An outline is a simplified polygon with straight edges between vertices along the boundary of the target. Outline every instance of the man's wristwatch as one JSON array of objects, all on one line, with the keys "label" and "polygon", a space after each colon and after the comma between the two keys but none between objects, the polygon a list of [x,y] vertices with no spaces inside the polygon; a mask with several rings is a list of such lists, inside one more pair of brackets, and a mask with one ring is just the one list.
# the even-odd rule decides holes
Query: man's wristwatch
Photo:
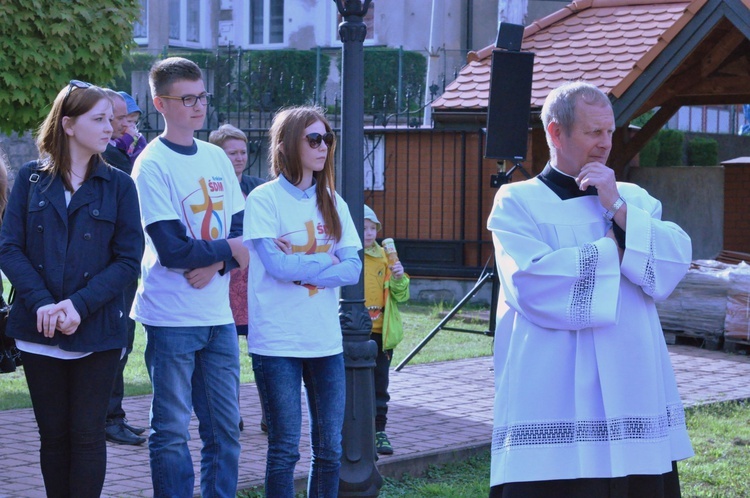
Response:
[{"label": "man's wristwatch", "polygon": [[625,201],[620,195],[617,200],[613,204],[603,215],[606,220],[610,222],[612,221],[617,211],[621,208]]}]

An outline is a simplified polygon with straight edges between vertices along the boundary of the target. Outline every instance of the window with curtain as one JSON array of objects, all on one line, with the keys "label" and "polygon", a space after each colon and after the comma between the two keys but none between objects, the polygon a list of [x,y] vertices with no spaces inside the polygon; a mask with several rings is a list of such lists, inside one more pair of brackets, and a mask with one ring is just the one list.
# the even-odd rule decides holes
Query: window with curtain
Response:
[{"label": "window with curtain", "polygon": [[269,43],[283,43],[283,32],[284,10],[284,0],[270,0],[270,17],[269,21],[270,27],[269,32]]},{"label": "window with curtain", "polygon": [[284,19],[284,0],[248,0],[249,12],[249,33],[248,40],[250,44],[263,45],[261,44],[283,43],[284,39],[284,33],[283,29]]},{"label": "window with curtain", "polygon": [[134,23],[133,28],[133,34],[134,38],[148,38],[148,0],[140,0],[139,13],[138,20]]},{"label": "window with curtain", "polygon": [[180,40],[181,24],[180,0],[169,0],[169,39]]},{"label": "window with curtain", "polygon": [[249,0],[249,42],[252,44],[263,44],[263,34],[264,20],[263,16],[264,6],[264,0]]},{"label": "window with curtain", "polygon": [[187,30],[187,41],[192,42],[200,42],[200,0],[187,0],[187,20],[186,24]]}]

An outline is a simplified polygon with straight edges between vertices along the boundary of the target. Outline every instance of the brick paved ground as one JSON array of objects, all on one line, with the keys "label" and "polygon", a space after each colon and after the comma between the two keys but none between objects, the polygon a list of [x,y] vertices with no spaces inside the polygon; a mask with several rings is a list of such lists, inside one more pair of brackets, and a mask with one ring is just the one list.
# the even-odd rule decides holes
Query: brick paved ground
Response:
[{"label": "brick paved ground", "polygon": [[[430,464],[451,461],[488,448],[492,427],[493,378],[491,357],[422,365],[408,365],[400,372],[391,372],[392,399],[390,405],[388,433],[395,449],[394,455],[381,458],[377,465],[383,475],[397,477],[406,472],[414,474],[421,472]],[[750,398],[750,357],[678,345],[668,347],[685,406],[725,400]],[[38,436],[32,410],[0,411],[0,497],[45,497],[38,462]],[[103,495],[109,497],[152,497],[147,448],[108,444],[108,470]],[[262,484],[267,440],[258,427],[260,416],[254,384],[244,384],[241,393],[241,407],[246,426],[241,438],[243,449],[240,465],[240,488],[244,489]],[[150,396],[125,398],[125,408],[133,425],[147,425]],[[299,483],[303,483],[309,464],[308,440],[304,437],[301,445],[302,459],[297,468]],[[197,474],[200,443],[194,419],[191,429],[193,439],[190,444]]]}]

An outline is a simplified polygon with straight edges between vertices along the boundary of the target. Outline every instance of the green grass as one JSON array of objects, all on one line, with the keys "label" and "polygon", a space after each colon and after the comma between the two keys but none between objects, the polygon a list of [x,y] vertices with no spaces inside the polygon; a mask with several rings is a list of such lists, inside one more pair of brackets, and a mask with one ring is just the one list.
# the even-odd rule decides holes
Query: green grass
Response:
[{"label": "green grass", "polygon": [[[481,356],[492,355],[492,339],[486,336],[441,330],[411,361],[408,365]],[[443,311],[441,306],[407,305],[401,307],[402,315],[405,329],[403,342],[394,351],[393,367],[397,366],[401,361],[440,321],[439,311]],[[133,351],[130,355],[124,374],[126,396],[150,394],[151,388],[143,357],[146,340],[142,326],[137,324]],[[31,404],[22,368],[13,373],[0,375],[0,410],[20,408],[30,408]],[[240,339],[240,350],[241,382],[246,383],[255,381],[247,351],[247,344],[244,337]],[[453,321],[451,325],[480,330],[485,330],[486,324],[476,323],[465,324]],[[7,293],[9,286],[6,280],[4,287]]]},{"label": "green grass", "polygon": [[[730,498],[750,497],[750,481],[748,477],[750,454],[750,401],[740,402],[727,402],[696,407],[686,410],[686,421],[695,452],[695,456],[678,464],[683,498]],[[399,480],[386,479],[380,494],[381,498],[407,497],[414,498],[454,498],[485,497],[489,492],[490,453],[488,452],[464,461],[439,467],[431,467],[425,476],[414,477],[406,476]]]},{"label": "green grass", "polygon": [[379,498],[387,498],[406,497],[410,498],[425,497],[468,498],[487,497],[489,493],[489,481],[490,453],[486,452],[463,461],[441,466],[431,466],[423,477],[415,477],[406,476],[399,480],[386,478],[379,494]]},{"label": "green grass", "polygon": [[681,463],[679,467],[684,498],[696,497],[716,498],[723,497],[750,497],[750,480],[748,476],[750,469],[750,401],[721,403],[696,407],[687,411],[686,421],[695,452],[695,456]]}]

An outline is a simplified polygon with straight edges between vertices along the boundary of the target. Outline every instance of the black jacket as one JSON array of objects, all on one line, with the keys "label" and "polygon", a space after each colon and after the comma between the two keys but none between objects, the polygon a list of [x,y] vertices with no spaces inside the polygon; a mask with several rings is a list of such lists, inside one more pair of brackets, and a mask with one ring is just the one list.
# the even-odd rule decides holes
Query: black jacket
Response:
[{"label": "black jacket", "polygon": [[[59,345],[63,350],[83,352],[103,351],[127,346],[126,319],[130,310],[125,308],[123,290],[137,278],[144,245],[137,194],[134,183],[128,175],[101,162],[97,163],[91,175],[79,188],[66,206],[64,187],[60,178],[39,172],[39,182],[33,183],[28,178],[37,171],[37,162],[30,162],[20,169],[10,196],[0,236],[0,267],[16,289],[16,299],[8,320],[8,336],[36,343]],[[70,298],[81,317],[81,323],[74,334],[67,336],[57,332],[53,338],[47,339],[36,330],[36,312],[42,306]]]}]

